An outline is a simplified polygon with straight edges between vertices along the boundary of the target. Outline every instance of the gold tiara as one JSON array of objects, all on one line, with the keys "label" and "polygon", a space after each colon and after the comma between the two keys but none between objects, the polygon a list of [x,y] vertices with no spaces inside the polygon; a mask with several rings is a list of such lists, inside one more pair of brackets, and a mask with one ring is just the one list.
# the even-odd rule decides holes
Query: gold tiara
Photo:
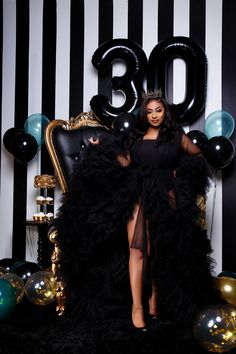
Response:
[{"label": "gold tiara", "polygon": [[142,98],[144,99],[153,98],[153,99],[157,98],[161,98],[162,96],[162,90],[160,89],[157,89],[153,90],[148,90],[145,92],[144,90],[142,93]]}]

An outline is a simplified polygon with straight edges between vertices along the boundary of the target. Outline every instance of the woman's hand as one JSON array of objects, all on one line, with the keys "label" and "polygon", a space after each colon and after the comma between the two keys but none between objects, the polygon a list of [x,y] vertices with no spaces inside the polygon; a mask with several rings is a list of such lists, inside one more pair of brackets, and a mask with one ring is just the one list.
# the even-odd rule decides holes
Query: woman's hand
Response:
[{"label": "woman's hand", "polygon": [[131,159],[130,154],[122,155],[124,154],[118,154],[117,157],[118,162],[119,162],[122,167],[126,167],[130,165],[131,161]]},{"label": "woman's hand", "polygon": [[100,142],[98,138],[96,139],[93,137],[89,138],[88,140],[91,144],[96,145],[100,143]]}]

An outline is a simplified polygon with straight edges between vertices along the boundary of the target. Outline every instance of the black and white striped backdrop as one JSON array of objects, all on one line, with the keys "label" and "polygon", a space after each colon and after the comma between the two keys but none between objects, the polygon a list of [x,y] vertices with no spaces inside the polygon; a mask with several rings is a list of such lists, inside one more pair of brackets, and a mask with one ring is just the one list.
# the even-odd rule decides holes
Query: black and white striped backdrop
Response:
[{"label": "black and white striped backdrop", "polygon": [[[140,44],[148,57],[151,51],[159,41],[174,36],[185,36],[191,38],[205,49],[208,65],[207,99],[204,113],[187,129],[204,131],[204,120],[212,112],[223,109],[236,117],[236,70],[235,66],[236,46],[236,0],[0,0],[0,49],[2,49],[0,79],[1,149],[0,161],[1,165],[0,184],[1,189],[0,202],[0,258],[13,257],[20,259],[34,260],[37,241],[37,234],[22,221],[31,219],[36,210],[35,198],[38,192],[33,186],[35,174],[53,174],[53,169],[44,145],[35,158],[26,166],[15,161],[2,144],[2,137],[10,127],[23,128],[26,118],[33,113],[42,113],[50,119],[67,119],[89,109],[89,101],[95,94],[102,93],[111,98],[114,105],[118,105],[122,97],[111,92],[110,86],[100,76],[91,63],[92,56],[99,45],[108,40],[119,38],[127,38]],[[236,174],[234,161],[228,168],[217,174],[215,183],[208,194],[207,207],[207,222],[214,251],[212,256],[217,260],[216,272],[223,270],[236,271],[235,255],[236,245],[236,194]],[[185,66],[181,60],[175,58],[171,78],[173,85],[173,101],[177,103],[183,101],[185,89]],[[59,204],[60,192],[58,188],[55,192],[55,210]],[[123,71],[122,64],[115,64],[112,70],[117,73]],[[235,133],[231,140],[236,144]]]}]

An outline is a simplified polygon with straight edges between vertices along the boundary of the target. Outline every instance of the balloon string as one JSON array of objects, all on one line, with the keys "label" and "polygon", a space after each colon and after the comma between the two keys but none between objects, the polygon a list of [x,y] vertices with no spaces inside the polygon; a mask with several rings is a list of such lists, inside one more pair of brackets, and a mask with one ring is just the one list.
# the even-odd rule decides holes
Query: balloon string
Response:
[{"label": "balloon string", "polygon": [[215,208],[216,198],[216,179],[215,176],[213,180],[214,182],[214,191],[213,196],[212,211],[211,223],[210,230],[210,240],[212,240],[213,227],[214,219]]}]

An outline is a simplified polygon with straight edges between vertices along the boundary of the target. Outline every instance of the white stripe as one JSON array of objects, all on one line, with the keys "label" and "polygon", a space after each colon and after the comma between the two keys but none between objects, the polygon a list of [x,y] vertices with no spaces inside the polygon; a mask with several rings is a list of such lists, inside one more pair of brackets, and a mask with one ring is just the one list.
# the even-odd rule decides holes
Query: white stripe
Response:
[{"label": "white stripe", "polygon": [[[42,97],[42,33],[43,11],[43,0],[36,1],[30,0],[29,5],[29,78],[28,85],[29,83],[28,98],[28,116],[35,113],[41,113]],[[27,201],[26,220],[32,220],[34,215],[37,211],[37,206],[35,202],[38,192],[34,187],[34,177],[40,173],[40,167],[41,153],[40,146],[37,155],[28,163],[27,170]],[[36,262],[37,260],[34,249],[32,249],[32,245],[35,245],[37,241],[37,228],[33,227],[27,227],[26,234],[26,260]]]},{"label": "white stripe", "polygon": [[[143,49],[147,57],[147,61],[149,58],[150,54],[158,42],[158,1],[154,0],[143,0]],[[144,83],[144,87],[146,90],[146,79]]]},{"label": "white stripe", "polygon": [[85,0],[84,3],[85,14],[84,19],[85,24],[84,31],[84,96],[83,107],[84,107],[83,111],[90,111],[91,109],[89,103],[92,97],[97,94],[97,88],[98,84],[97,73],[96,69],[93,66],[91,62],[92,56],[98,46],[98,0]]},{"label": "white stripe", "polygon": [[[3,50],[2,63],[3,67],[2,74],[2,134],[4,135],[6,131],[14,126],[15,96],[15,63],[16,31],[16,8],[15,1],[3,0]],[[0,238],[0,258],[10,258],[12,255],[12,241],[13,207],[13,176],[14,168],[12,155],[8,153],[4,147],[1,147],[1,183],[0,206],[0,223],[1,227]]]},{"label": "white stripe", "polygon": [[64,119],[69,119],[69,89],[70,55],[70,0],[57,0],[57,34],[56,57],[56,78],[55,117],[57,119],[63,118]]},{"label": "white stripe", "polygon": [[[174,0],[174,36],[180,36],[189,37],[189,0]],[[182,59],[176,58],[173,62],[173,102],[177,104],[183,101],[185,97],[186,85],[186,64]]]},{"label": "white stripe", "polygon": [[[208,75],[207,94],[206,113],[206,117],[211,113],[217,110],[220,110],[222,106],[221,97],[222,78],[221,74],[222,42],[222,0],[208,0],[206,3],[206,54],[208,62]],[[214,250],[213,255],[217,262],[216,273],[219,273],[222,269],[222,185],[221,174],[219,171],[216,183],[216,193],[215,206],[214,203],[214,188],[212,188],[208,195],[207,208],[207,221],[208,227],[212,222],[212,216],[214,216],[212,234],[212,245]]]},{"label": "white stripe", "polygon": [[[126,0],[113,0],[113,38],[127,38],[128,36],[128,1]],[[114,76],[122,76],[124,73],[126,69],[125,64],[121,62],[115,62],[112,66],[113,77]],[[125,97],[124,97],[123,93],[122,93],[118,91],[114,91],[112,95],[112,105],[118,107],[122,105],[123,105]]]},{"label": "white stripe", "polygon": [[[29,83],[28,106],[28,116],[35,113],[41,113],[42,95],[42,30],[43,8],[43,0],[40,0],[36,2],[34,0],[30,0],[30,10],[29,17],[30,15],[29,27]],[[36,211],[35,203],[36,191],[33,186],[34,182],[34,176],[40,173],[40,150],[35,158],[29,162],[27,170],[27,220],[32,220],[32,216]]]},{"label": "white stripe", "polygon": [[128,0],[113,0],[113,38],[127,38],[128,32]]},{"label": "white stripe", "polygon": [[151,52],[158,42],[158,1],[154,0],[143,0],[143,48],[148,59]]}]

